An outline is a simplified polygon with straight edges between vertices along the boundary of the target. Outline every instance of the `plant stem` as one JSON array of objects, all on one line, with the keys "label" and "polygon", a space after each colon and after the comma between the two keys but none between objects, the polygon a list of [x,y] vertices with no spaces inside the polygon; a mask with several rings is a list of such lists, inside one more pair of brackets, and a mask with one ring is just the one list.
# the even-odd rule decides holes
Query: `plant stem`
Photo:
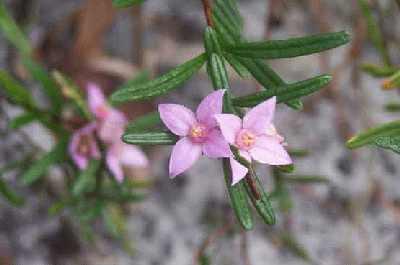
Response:
[{"label": "plant stem", "polygon": [[202,2],[204,10],[205,18],[206,16],[207,25],[211,27],[213,26],[212,15],[212,10],[210,2],[210,0],[202,0]]}]

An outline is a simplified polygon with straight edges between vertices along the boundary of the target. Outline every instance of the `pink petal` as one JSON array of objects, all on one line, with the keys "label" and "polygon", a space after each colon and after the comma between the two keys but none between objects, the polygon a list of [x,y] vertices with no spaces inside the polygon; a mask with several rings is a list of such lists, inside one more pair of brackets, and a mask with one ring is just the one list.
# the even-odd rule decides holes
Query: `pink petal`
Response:
[{"label": "pink petal", "polygon": [[231,156],[230,160],[232,175],[232,186],[239,182],[247,175],[248,171],[248,169],[233,158]]},{"label": "pink petal", "polygon": [[247,113],[243,119],[243,128],[248,129],[252,131],[257,134],[265,134],[273,119],[274,114],[276,105],[276,97],[274,97],[258,105],[253,108]]},{"label": "pink petal", "polygon": [[90,111],[94,114],[96,118],[100,119],[104,119],[107,116],[110,109],[107,103],[103,93],[101,89],[95,84],[93,83],[88,83],[87,88],[88,103]]},{"label": "pink petal", "polygon": [[124,175],[122,167],[115,149],[111,147],[107,152],[106,157],[106,163],[109,169],[114,176],[115,178],[118,182],[122,182],[124,178]]},{"label": "pink petal", "polygon": [[120,159],[121,163],[127,166],[138,167],[147,167],[149,162],[145,154],[142,150],[135,146],[126,144],[122,142],[121,143],[121,152]]},{"label": "pink petal", "polygon": [[242,122],[240,118],[232,114],[216,114],[215,117],[218,124],[224,137],[228,142],[228,143],[233,144],[235,143],[236,136],[242,126]]},{"label": "pink petal", "polygon": [[217,114],[222,114],[223,98],[225,91],[226,90],[220,89],[210,94],[202,100],[197,109],[196,114],[197,120],[201,123],[205,124],[209,127],[214,127],[217,125],[215,119],[214,115]]},{"label": "pink petal", "polygon": [[125,115],[121,112],[115,109],[112,109],[105,119],[101,122],[99,130],[99,136],[101,140],[107,143],[112,143],[118,141],[120,141],[120,139],[124,131],[125,126],[127,122]]},{"label": "pink petal", "polygon": [[272,165],[285,165],[292,164],[292,161],[289,155],[276,137],[264,136],[258,137],[254,146],[250,151],[251,157],[261,163]]},{"label": "pink petal", "polygon": [[201,156],[202,150],[201,145],[192,143],[189,138],[185,137],[179,140],[173,148],[172,153],[170,158],[169,169],[170,177],[173,178],[182,173],[193,165],[197,159]]},{"label": "pink petal", "polygon": [[196,119],[193,112],[187,108],[181,105],[175,104],[160,104],[158,107],[161,119],[167,128],[175,134],[181,136],[186,136],[192,126],[196,123]]},{"label": "pink petal", "polygon": [[[75,131],[72,136],[68,149],[71,157],[79,169],[85,169],[88,164],[88,160],[93,157],[96,158],[100,158],[100,153],[95,140],[93,134],[96,128],[96,123],[89,123],[89,124]],[[91,137],[90,142],[90,156],[85,156],[79,153],[79,147],[81,139],[83,136]]]},{"label": "pink petal", "polygon": [[214,158],[230,157],[231,155],[231,151],[228,143],[224,138],[219,130],[215,129],[209,134],[207,141],[203,144],[203,152],[207,157]]}]

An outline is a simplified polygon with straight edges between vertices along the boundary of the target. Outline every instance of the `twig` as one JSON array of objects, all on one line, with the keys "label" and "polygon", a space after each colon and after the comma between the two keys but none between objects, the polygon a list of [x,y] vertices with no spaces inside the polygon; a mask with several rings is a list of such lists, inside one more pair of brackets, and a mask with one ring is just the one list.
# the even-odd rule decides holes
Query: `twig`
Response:
[{"label": "twig", "polygon": [[207,25],[211,27],[213,26],[212,15],[212,10],[210,2],[210,0],[202,0],[202,2],[204,10],[204,14],[206,18],[207,24]]}]

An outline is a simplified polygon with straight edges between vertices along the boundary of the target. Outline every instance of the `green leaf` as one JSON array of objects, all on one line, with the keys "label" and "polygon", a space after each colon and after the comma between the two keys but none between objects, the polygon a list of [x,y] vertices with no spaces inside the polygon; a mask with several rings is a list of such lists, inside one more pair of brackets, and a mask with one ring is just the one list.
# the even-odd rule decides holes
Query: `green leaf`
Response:
[{"label": "green leaf", "polygon": [[382,60],[386,65],[390,65],[390,59],[389,54],[386,47],[385,42],[379,27],[378,23],[374,17],[372,11],[369,6],[368,1],[364,0],[358,0],[359,5],[361,9],[363,15],[367,23],[368,35],[369,38],[375,47],[379,52],[381,55]]},{"label": "green leaf", "polygon": [[243,57],[261,59],[267,59],[288,58],[302,56],[320,52],[340,46],[349,42],[350,40],[350,35],[343,31],[342,32],[326,33],[304,37],[288,39],[289,40],[274,40],[255,42],[241,43],[225,47],[226,51],[239,56]]},{"label": "green leaf", "polygon": [[392,102],[391,103],[387,103],[384,107],[387,112],[400,112],[400,103]]},{"label": "green leaf", "polygon": [[77,86],[78,85],[74,84],[72,80],[68,78],[60,72],[56,71],[55,70],[52,74],[52,75],[54,79],[60,87],[64,96],[71,99],[72,100],[79,111],[86,119],[91,120],[92,115],[91,114],[80,90]]},{"label": "green leaf", "polygon": [[207,55],[210,61],[210,59],[212,54],[215,53],[219,55],[223,54],[222,53],[222,50],[220,46],[217,34],[214,29],[208,26],[209,27],[206,27],[204,34],[204,45]]},{"label": "green leaf", "polygon": [[230,164],[229,159],[223,159],[223,169],[227,188],[230,199],[231,205],[238,220],[241,226],[246,230],[251,230],[253,227],[253,219],[250,207],[248,201],[244,181],[242,181],[232,186],[231,183],[231,168]]},{"label": "green leaf", "polygon": [[136,119],[128,124],[127,129],[126,128],[125,133],[131,133],[135,132],[146,131],[162,123],[158,110],[144,115]]},{"label": "green leaf", "polygon": [[97,174],[99,167],[100,169],[101,161],[99,160],[91,160],[86,169],[81,172],[74,183],[72,187],[72,194],[76,196],[78,196],[85,192],[90,191],[92,191],[95,186],[96,182],[96,172]]},{"label": "green leaf", "polygon": [[390,66],[381,66],[369,63],[365,63],[361,65],[361,69],[365,72],[369,74],[374,77],[388,77],[394,74],[395,72],[400,70],[398,68]]},{"label": "green leaf", "polygon": [[285,247],[289,249],[291,251],[297,256],[306,261],[312,262],[310,256],[307,251],[296,239],[293,235],[287,232],[283,232],[281,236],[282,243],[283,243]]},{"label": "green leaf", "polygon": [[231,54],[227,53],[224,53],[224,57],[231,66],[240,77],[245,78],[249,78],[251,75],[249,71],[247,69],[240,61],[236,59],[236,57]]},{"label": "green leaf", "polygon": [[395,136],[381,136],[377,137],[374,141],[374,144],[379,147],[390,150],[398,154],[400,154],[400,132],[399,135]]},{"label": "green leaf", "polygon": [[377,138],[380,137],[395,136],[399,136],[400,134],[400,121],[392,121],[394,122],[387,123],[383,125],[373,128],[370,129],[353,137],[348,141],[347,140],[346,146],[351,149],[353,149],[361,147],[370,144],[374,144]]},{"label": "green leaf", "polygon": [[142,71],[133,78],[134,79],[129,80],[121,86],[116,89],[117,90],[119,90],[126,87],[132,87],[137,86],[149,81],[150,79],[150,75],[148,71]]},{"label": "green leaf", "polygon": [[214,53],[212,53],[210,59],[207,64],[207,71],[212,81],[214,89],[228,89],[229,87],[229,81],[227,73],[223,59],[218,55]]},{"label": "green leaf", "polygon": [[128,7],[134,5],[141,4],[145,1],[143,0],[113,0],[112,2],[115,7],[122,8]]},{"label": "green leaf", "polygon": [[212,9],[215,15],[222,18],[222,19],[227,22],[224,22],[230,25],[234,30],[240,34],[242,30],[243,26],[243,21],[240,15],[236,2],[236,0],[214,0],[214,4]]},{"label": "green leaf", "polygon": [[317,77],[286,85],[286,86],[278,88],[273,88],[268,90],[262,91],[257,92],[253,94],[233,99],[233,105],[241,107],[252,107],[276,95],[278,103],[286,102],[311,94],[325,86],[331,81],[332,77],[328,75],[322,75]]},{"label": "green leaf", "polygon": [[328,179],[322,176],[303,175],[288,175],[290,176],[284,175],[286,176],[281,176],[283,180],[289,183],[300,184],[324,183],[328,183],[329,181]]},{"label": "green leaf", "polygon": [[[276,222],[276,218],[270,199],[268,195],[265,191],[263,187],[259,178],[253,170],[247,177],[251,179],[251,184],[247,181],[246,184],[247,192],[252,202],[258,213],[265,223],[269,225],[274,225]],[[253,193],[251,185],[252,184],[259,194],[259,198],[255,197],[255,194]]]},{"label": "green leaf", "polygon": [[287,173],[291,173],[295,171],[295,166],[292,164],[288,165],[276,166],[276,169],[280,171],[280,172]]},{"label": "green leaf", "polygon": [[10,188],[4,180],[0,178],[0,192],[7,201],[13,205],[18,207],[23,205],[25,200],[14,191]]},{"label": "green leaf", "polygon": [[112,94],[111,99],[112,103],[115,104],[122,103],[128,101],[145,100],[168,93],[192,77],[193,74],[199,70],[206,60],[206,54],[201,54],[201,55],[179,66],[173,70],[168,73],[161,76],[154,80],[141,84],[137,86],[128,86],[124,87]]},{"label": "green leaf", "polygon": [[66,157],[68,138],[66,137],[61,139],[52,150],[37,160],[33,162],[33,163],[28,169],[21,177],[22,183],[25,185],[30,185],[39,180],[48,170],[52,165],[62,162]]},{"label": "green leaf", "polygon": [[57,84],[47,71],[38,63],[28,57],[23,57],[23,63],[30,73],[35,80],[41,83],[44,92],[49,98],[53,108],[55,114],[59,113],[61,109],[64,102],[63,98]]},{"label": "green leaf", "polygon": [[123,212],[119,207],[115,206],[109,206],[104,209],[103,214],[103,218],[105,222],[105,225],[108,231],[114,238],[121,239],[125,235],[126,231],[126,224]]},{"label": "green leaf", "polygon": [[25,88],[18,82],[7,73],[6,71],[0,70],[0,84],[1,88],[5,91],[7,97],[16,104],[21,106],[28,110],[35,109],[36,109],[33,98],[26,88]]},{"label": "green leaf", "polygon": [[390,77],[390,78],[383,83],[383,88],[385,89],[389,89],[400,88],[400,70],[396,72]]},{"label": "green leaf", "polygon": [[14,129],[18,129],[34,121],[38,118],[36,114],[31,112],[26,112],[10,120],[9,125],[8,123],[9,128]]},{"label": "green leaf", "polygon": [[126,133],[122,136],[122,140],[126,143],[128,144],[139,145],[173,145],[177,142],[177,137],[174,135],[168,132],[138,132],[134,133]]},{"label": "green leaf", "polygon": [[29,42],[24,33],[23,33],[10,15],[5,6],[4,1],[0,1],[0,28],[2,32],[9,42],[10,42],[17,48],[19,52],[25,55],[31,54],[32,50],[31,46]]},{"label": "green leaf", "polygon": [[[278,74],[273,71],[270,67],[261,60],[257,59],[249,59],[241,57],[235,57],[240,63],[246,67],[251,74],[266,90],[273,89],[277,89],[285,87],[286,83],[280,78]],[[294,109],[299,110],[303,109],[303,105],[300,100],[296,99],[288,102],[286,104]]]}]

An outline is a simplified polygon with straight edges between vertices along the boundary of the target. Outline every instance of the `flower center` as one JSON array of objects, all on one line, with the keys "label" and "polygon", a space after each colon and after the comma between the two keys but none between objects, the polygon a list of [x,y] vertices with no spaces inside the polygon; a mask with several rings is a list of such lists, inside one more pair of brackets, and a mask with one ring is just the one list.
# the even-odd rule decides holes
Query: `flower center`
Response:
[{"label": "flower center", "polygon": [[236,145],[241,149],[248,150],[252,148],[254,144],[256,139],[256,135],[255,135],[251,132],[249,130],[243,129],[237,134],[236,141]]},{"label": "flower center", "polygon": [[196,143],[201,143],[205,141],[207,139],[208,133],[207,127],[201,124],[197,124],[193,126],[192,127],[190,130],[189,135],[192,141]]},{"label": "flower center", "polygon": [[78,148],[78,153],[83,156],[89,156],[90,154],[90,146],[92,142],[92,140],[90,136],[88,135],[82,135],[80,138]]}]

